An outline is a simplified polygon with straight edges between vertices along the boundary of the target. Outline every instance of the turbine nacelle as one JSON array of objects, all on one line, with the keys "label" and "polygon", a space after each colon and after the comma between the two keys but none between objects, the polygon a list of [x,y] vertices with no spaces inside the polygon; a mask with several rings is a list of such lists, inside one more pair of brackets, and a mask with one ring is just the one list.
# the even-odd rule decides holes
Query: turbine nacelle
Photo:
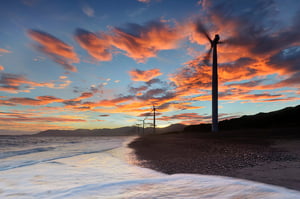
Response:
[{"label": "turbine nacelle", "polygon": [[[219,43],[221,42],[219,42],[220,38],[218,34],[217,33],[212,41],[211,39],[209,40],[211,44],[211,50],[213,48]],[[210,55],[211,51],[210,49],[209,53]]]},{"label": "turbine nacelle", "polygon": [[219,43],[220,38],[218,34],[216,34],[214,40],[212,42],[216,44]]}]

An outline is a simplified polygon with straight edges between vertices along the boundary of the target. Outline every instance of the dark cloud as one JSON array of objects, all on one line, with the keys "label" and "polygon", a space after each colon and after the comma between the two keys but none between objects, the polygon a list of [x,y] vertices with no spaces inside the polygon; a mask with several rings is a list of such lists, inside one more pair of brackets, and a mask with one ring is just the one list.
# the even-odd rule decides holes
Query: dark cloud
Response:
[{"label": "dark cloud", "polygon": [[[290,87],[294,87],[299,88],[300,82],[300,72],[296,72],[298,73],[293,73],[292,75],[287,77],[287,78],[276,83],[272,85],[270,86],[274,88]],[[266,88],[271,87],[267,85]]]},{"label": "dark cloud", "polygon": [[230,86],[237,86],[242,87],[251,88],[255,87],[259,85],[264,81],[266,80],[256,80],[254,81],[249,81],[241,83],[231,83],[227,85]]},{"label": "dark cloud", "polygon": [[151,89],[144,93],[142,96],[138,96],[139,99],[142,99],[148,101],[146,100],[153,99],[159,97],[167,96],[168,92],[166,90],[159,88],[155,89]]},{"label": "dark cloud", "polygon": [[137,94],[148,89],[148,87],[146,86],[142,86],[138,87],[129,87],[129,92],[135,94]]},{"label": "dark cloud", "polygon": [[162,72],[161,74],[160,69],[153,69],[142,71],[144,70],[135,69],[130,71],[129,72],[130,76],[133,81],[143,81],[148,82],[154,78],[158,76],[162,75]]},{"label": "dark cloud", "polygon": [[111,116],[107,114],[103,114],[98,116],[102,117],[106,117]]},{"label": "dark cloud", "polygon": [[90,92],[85,92],[81,93],[81,94],[79,98],[82,99],[93,97],[94,93]]},{"label": "dark cloud", "polygon": [[273,0],[260,0],[244,1],[234,0],[230,1],[224,0],[215,1],[207,0],[203,0],[204,9],[205,9],[207,13],[206,17],[215,24],[212,25],[218,26],[212,28],[218,29],[228,27],[228,26],[233,29],[233,37],[229,38],[232,44],[241,45],[252,45],[257,39],[268,31],[274,23],[272,16],[274,16],[277,12],[276,6]]},{"label": "dark cloud", "polygon": [[19,104],[23,105],[36,106],[45,105],[56,102],[60,102],[64,101],[62,99],[51,96],[40,96],[35,99],[35,98],[22,97],[18,97],[10,98],[6,100],[0,100],[3,101],[7,101],[14,104]]},{"label": "dark cloud", "polygon": [[149,86],[153,85],[151,84],[156,84],[157,83],[158,84],[163,82],[161,80],[157,78],[154,78],[150,80],[145,83]]},{"label": "dark cloud", "polygon": [[299,28],[300,24],[299,19],[300,15],[298,12],[298,15],[296,15],[292,25],[282,30],[272,32],[274,33],[272,34],[268,34],[256,37],[256,44],[258,44],[254,46],[251,51],[256,54],[260,54],[264,53],[275,52],[286,48],[292,45],[299,44],[300,40],[300,30]]},{"label": "dark cloud", "polygon": [[[137,116],[140,117],[149,117],[153,116],[153,112],[146,112],[148,113],[143,113]],[[159,116],[163,114],[161,113],[156,112],[156,116]]]},{"label": "dark cloud", "polygon": [[67,105],[65,106],[73,107],[77,107],[77,105],[81,104],[81,101],[79,100],[74,100],[70,99],[72,100],[67,100],[63,101],[63,104]]},{"label": "dark cloud", "polygon": [[297,46],[293,47],[282,50],[278,53],[270,57],[268,64],[269,64],[276,69],[283,69],[287,72],[299,72],[300,70],[300,58],[299,60],[300,54],[300,46]]},{"label": "dark cloud", "polygon": [[300,98],[298,97],[282,97],[284,98],[279,98],[265,99],[261,100],[261,102],[271,102],[286,101],[284,102],[289,101],[299,100]]},{"label": "dark cloud", "polygon": [[206,12],[207,21],[213,22],[214,28],[219,31],[224,32],[225,35],[221,35],[221,39],[225,36],[225,40],[229,42],[232,45],[248,47],[249,52],[258,55],[273,53],[279,50],[283,49],[300,41],[300,31],[299,27],[300,23],[299,20],[300,14],[298,13],[291,25],[287,26],[282,24],[278,21],[276,21],[276,17],[279,13],[278,4],[273,0],[263,0],[241,1],[237,0],[229,1],[224,0],[216,1],[204,0],[203,3]]},{"label": "dark cloud", "polygon": [[[81,88],[77,86],[74,86],[73,88],[73,92],[76,93],[83,93],[81,94],[86,95],[88,95],[103,94],[103,85],[101,84],[99,85],[95,86],[97,85],[90,86],[89,88]],[[84,93],[85,93],[87,94],[83,94]],[[87,93],[90,93],[88,94]]]}]

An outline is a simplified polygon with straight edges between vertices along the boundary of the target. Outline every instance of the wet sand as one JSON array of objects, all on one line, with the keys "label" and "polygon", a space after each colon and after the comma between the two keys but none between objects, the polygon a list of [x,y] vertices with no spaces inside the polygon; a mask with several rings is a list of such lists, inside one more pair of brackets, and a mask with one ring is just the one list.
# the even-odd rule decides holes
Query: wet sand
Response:
[{"label": "wet sand", "polygon": [[217,134],[205,133],[175,133],[143,136],[130,143],[129,147],[133,148],[139,161],[136,163],[140,166],[150,168],[167,174],[184,173],[193,173],[211,175],[217,175],[235,177],[259,182],[281,186],[292,189],[300,190],[300,142],[299,129],[282,129],[278,130],[257,130],[222,132]]}]

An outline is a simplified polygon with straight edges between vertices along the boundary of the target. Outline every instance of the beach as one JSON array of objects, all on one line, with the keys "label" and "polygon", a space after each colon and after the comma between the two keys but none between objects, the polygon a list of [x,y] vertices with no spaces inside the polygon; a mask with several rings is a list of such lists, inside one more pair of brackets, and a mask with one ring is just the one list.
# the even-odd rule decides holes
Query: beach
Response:
[{"label": "beach", "polygon": [[18,199],[37,198],[62,199],[60,198],[80,199],[84,198],[89,199],[95,198],[112,199],[128,198],[132,199],[151,198],[193,199],[197,198],[222,198],[226,199],[241,198],[250,198],[254,199],[259,198],[280,199],[284,198],[289,199],[299,198],[300,192],[282,187],[268,185],[245,180],[237,178],[230,178],[222,176],[191,174],[177,174],[169,175],[149,169],[139,167],[133,164],[130,158],[137,156],[131,155],[134,151],[126,146],[136,137],[124,137],[116,136],[112,137],[94,136],[86,137],[76,136],[72,137],[42,136],[0,136],[1,153],[0,154],[0,198],[9,198]]},{"label": "beach", "polygon": [[299,129],[265,129],[259,130],[255,130],[222,132],[217,134],[191,132],[179,133],[159,134],[142,136],[128,145],[133,148],[138,159],[137,164],[140,166],[153,169],[168,174],[186,173],[225,176],[249,180],[274,185],[280,186],[300,191],[300,139],[298,135]]}]

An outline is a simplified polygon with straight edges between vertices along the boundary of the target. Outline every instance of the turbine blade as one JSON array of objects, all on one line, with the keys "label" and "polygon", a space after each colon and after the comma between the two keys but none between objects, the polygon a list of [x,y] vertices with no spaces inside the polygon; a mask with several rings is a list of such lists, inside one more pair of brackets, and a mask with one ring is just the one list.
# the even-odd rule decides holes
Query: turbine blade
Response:
[{"label": "turbine blade", "polygon": [[207,51],[206,55],[205,55],[203,60],[204,64],[209,65],[211,58],[212,48],[211,48]]},{"label": "turbine blade", "polygon": [[212,42],[212,40],[209,35],[207,30],[204,25],[199,21],[201,20],[198,20],[197,23],[197,31],[205,36],[210,42],[211,44]]}]

